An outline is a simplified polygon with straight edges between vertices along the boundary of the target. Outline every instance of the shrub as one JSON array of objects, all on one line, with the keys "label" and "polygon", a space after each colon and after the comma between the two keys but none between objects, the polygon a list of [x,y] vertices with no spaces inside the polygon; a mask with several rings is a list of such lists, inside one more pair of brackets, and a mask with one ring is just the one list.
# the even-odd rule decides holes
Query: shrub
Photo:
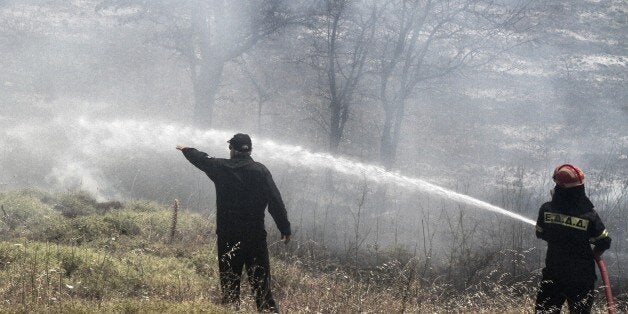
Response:
[{"label": "shrub", "polygon": [[134,211],[141,212],[152,212],[161,211],[166,209],[168,208],[164,206],[152,201],[140,200],[134,200],[124,204],[122,208],[127,209]]},{"label": "shrub", "polygon": [[109,238],[113,235],[113,231],[110,225],[104,221],[102,217],[95,215],[87,216],[75,218],[68,221],[69,228],[64,236],[64,243],[71,243],[80,244],[84,242],[91,242],[97,240],[105,240]]},{"label": "shrub", "polygon": [[13,231],[22,227],[36,225],[42,223],[49,215],[54,214],[50,207],[40,201],[39,195],[28,191],[19,191],[17,192],[13,192],[0,194],[0,205],[2,209],[0,212],[0,219],[3,223],[0,223],[0,230],[9,231]]},{"label": "shrub", "polygon": [[120,209],[124,206],[123,205],[122,203],[118,201],[109,201],[107,202],[100,202],[96,204],[95,205],[96,210],[100,213],[105,213],[111,211],[111,210]]},{"label": "shrub", "polygon": [[32,227],[28,228],[24,234],[25,237],[30,240],[46,242],[46,241],[57,242],[61,242],[65,239],[69,238],[67,235],[70,229],[69,222],[67,219],[63,218],[60,214],[56,213],[56,215],[50,215],[48,219],[43,223],[31,226]]},{"label": "shrub", "polygon": [[79,193],[67,194],[62,196],[59,203],[55,207],[55,209],[61,212],[64,217],[71,218],[93,214],[97,212],[96,207],[97,203],[95,199],[91,196],[85,192],[77,192]]},{"label": "shrub", "polygon": [[117,234],[112,226],[108,223],[104,221],[103,217],[98,215],[84,216],[73,218],[66,218],[58,214],[56,215],[51,215],[41,222],[43,223],[33,225],[23,231],[20,235],[29,240],[45,242],[49,241],[62,244],[75,244],[77,245],[94,241],[108,240],[111,236]]},{"label": "shrub", "polygon": [[137,214],[126,210],[124,211],[118,211],[109,213],[104,216],[103,221],[109,225],[117,234],[122,235],[132,236],[139,235],[141,230],[140,226],[138,222],[139,218]]}]

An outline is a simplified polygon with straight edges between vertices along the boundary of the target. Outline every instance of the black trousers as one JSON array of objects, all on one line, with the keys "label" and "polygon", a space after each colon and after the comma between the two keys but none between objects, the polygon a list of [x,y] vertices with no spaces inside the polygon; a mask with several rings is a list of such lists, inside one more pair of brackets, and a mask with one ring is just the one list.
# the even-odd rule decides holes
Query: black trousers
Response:
[{"label": "black trousers", "polygon": [[272,296],[270,284],[270,270],[268,249],[265,234],[249,236],[218,235],[218,248],[219,270],[223,304],[239,304],[240,286],[243,267],[246,268],[247,276],[255,298],[257,310],[261,312],[278,312],[278,308],[276,303]]},{"label": "black trousers", "polygon": [[581,274],[573,274],[571,277],[567,276],[556,276],[545,270],[543,270],[543,276],[537,296],[535,310],[536,313],[560,313],[562,305],[567,301],[569,308],[569,313],[590,313],[594,299],[594,288],[595,278],[583,279],[577,277]]}]

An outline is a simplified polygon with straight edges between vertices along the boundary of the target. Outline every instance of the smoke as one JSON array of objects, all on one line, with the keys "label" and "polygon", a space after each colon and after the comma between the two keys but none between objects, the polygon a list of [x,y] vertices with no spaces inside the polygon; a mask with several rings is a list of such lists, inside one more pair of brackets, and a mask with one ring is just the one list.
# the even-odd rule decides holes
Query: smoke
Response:
[{"label": "smoke", "polygon": [[[462,208],[471,217],[487,217],[477,207],[490,207],[465,197],[464,193],[532,218],[551,185],[549,173],[555,165],[571,161],[586,170],[589,192],[597,190],[600,199],[621,197],[628,167],[625,74],[626,60],[620,44],[623,33],[596,28],[596,18],[612,8],[601,8],[600,14],[583,16],[592,26],[584,31],[560,11],[547,18],[544,7],[532,18],[549,22],[536,33],[542,40],[521,46],[486,67],[428,82],[408,101],[397,158],[399,173],[389,172],[372,164],[378,157],[383,114],[377,98],[377,65],[370,65],[348,119],[339,157],[321,153],[328,144],[328,101],[315,82],[324,73],[308,64],[310,30],[289,28],[255,44],[244,56],[225,63],[213,109],[215,130],[201,130],[189,127],[195,101],[193,77],[189,62],[172,45],[188,39],[189,3],[173,1],[171,10],[161,2],[141,1],[147,11],[111,8],[97,11],[91,1],[66,2],[56,1],[34,4],[10,1],[0,8],[0,101],[0,190],[35,187],[60,191],[83,189],[101,200],[139,198],[168,202],[177,197],[185,207],[212,210],[213,186],[203,174],[189,165],[173,147],[177,144],[194,146],[216,157],[228,156],[226,140],[239,131],[254,135],[254,158],[269,165],[293,216],[314,227],[310,239],[321,239],[319,225],[337,224],[322,236],[339,238],[352,222],[360,192],[367,189],[368,221],[386,224],[389,237],[399,222],[408,241],[416,241],[415,224],[436,209],[439,219],[448,219],[447,211]],[[230,14],[216,17],[225,32],[214,47],[231,46],[247,17],[258,13],[238,10],[236,3],[228,3]],[[136,23],[120,23],[120,18],[139,18],[148,13],[162,13],[163,27],[146,20]],[[526,194],[526,203],[512,200]],[[604,3],[590,2],[588,6],[603,7]],[[289,3],[294,11],[301,2]],[[441,50],[431,51],[437,59]]]},{"label": "smoke", "polygon": [[[89,168],[79,162],[72,160],[60,161],[58,166],[54,166],[46,177],[46,181],[52,184],[58,188],[62,187],[73,190],[83,190],[88,192],[92,195],[99,201],[104,201],[111,197],[116,198],[120,198],[120,194],[111,194],[111,192],[116,190],[111,188],[107,185],[107,181],[99,170],[94,168]],[[101,191],[109,192],[107,196]]]}]

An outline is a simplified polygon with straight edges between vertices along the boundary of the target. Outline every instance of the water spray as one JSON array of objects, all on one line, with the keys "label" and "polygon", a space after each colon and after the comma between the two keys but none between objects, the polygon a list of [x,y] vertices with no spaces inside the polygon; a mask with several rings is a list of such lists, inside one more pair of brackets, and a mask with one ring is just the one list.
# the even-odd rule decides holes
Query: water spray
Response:
[{"label": "water spray", "polygon": [[[260,138],[256,138],[255,150],[262,160],[277,160],[283,164],[316,170],[328,169],[338,173],[363,179],[377,183],[384,183],[421,191],[454,201],[466,204],[510,217],[531,225],[536,225],[535,221],[518,214],[464,194],[459,193],[420,179],[389,171],[380,166],[358,162],[326,153],[311,152],[303,147],[277,143],[271,140]],[[183,127],[168,123],[152,123],[133,120],[117,120],[112,122],[102,121],[89,121],[85,119],[79,119],[78,124],[83,130],[78,130],[86,142],[83,146],[86,151],[92,151],[88,146],[98,145],[100,147],[93,147],[93,151],[100,151],[104,148],[115,149],[125,145],[140,146],[147,146],[156,150],[171,149],[176,142],[205,146],[210,145],[220,146],[225,144],[225,139],[230,138],[234,132],[211,130],[202,131],[188,127]]]}]

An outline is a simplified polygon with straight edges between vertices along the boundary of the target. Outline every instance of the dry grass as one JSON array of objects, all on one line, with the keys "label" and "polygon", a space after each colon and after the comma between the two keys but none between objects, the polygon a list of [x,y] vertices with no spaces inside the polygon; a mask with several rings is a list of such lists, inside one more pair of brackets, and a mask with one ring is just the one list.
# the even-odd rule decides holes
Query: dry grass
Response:
[{"label": "dry grass", "polygon": [[[152,312],[197,313],[223,313],[231,310],[215,304],[219,294],[215,241],[209,218],[183,210],[179,211],[175,240],[170,244],[172,210],[167,207],[152,203],[134,202],[115,208],[84,211],[70,207],[87,201],[93,209],[100,206],[79,195],[80,200],[72,200],[72,195],[53,196],[32,192],[0,193],[0,200],[11,219],[0,226],[0,308],[1,312],[60,312],[69,313],[113,312],[136,313]],[[284,313],[405,313],[531,313],[536,285],[534,276],[524,281],[508,281],[496,273],[463,290],[455,288],[440,277],[424,278],[416,277],[418,264],[411,259],[402,262],[390,256],[384,264],[355,269],[355,263],[339,264],[326,256],[315,261],[282,247],[272,246],[272,264],[274,293]],[[242,312],[254,312],[254,303],[248,293],[243,293]],[[65,203],[63,211],[84,214],[67,216],[54,206],[62,197]],[[619,312],[628,310],[626,299],[623,295],[619,302]],[[600,294],[595,312],[606,312]]]}]

